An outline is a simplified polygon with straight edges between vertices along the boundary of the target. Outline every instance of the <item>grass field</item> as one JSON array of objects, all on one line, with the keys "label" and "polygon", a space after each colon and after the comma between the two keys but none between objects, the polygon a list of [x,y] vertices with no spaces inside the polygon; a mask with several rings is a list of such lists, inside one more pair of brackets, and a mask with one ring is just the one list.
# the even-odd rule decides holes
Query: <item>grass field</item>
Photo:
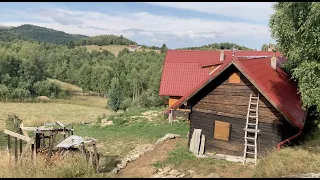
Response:
[{"label": "grass field", "polygon": [[60,86],[63,90],[67,90],[71,92],[72,94],[77,93],[82,93],[82,88],[79,87],[75,85],[63,82],[56,79],[52,79],[48,78],[49,81],[56,84],[56,85]]},{"label": "grass field", "polygon": [[[95,50],[99,51],[106,50],[110,51],[117,57],[120,51],[121,51],[125,48],[127,48],[130,46],[120,45],[108,45],[104,46],[92,45],[88,45],[90,46],[85,46],[88,50],[89,51]],[[155,52],[160,53],[160,50],[154,50]],[[138,48],[137,52],[141,51],[144,49],[139,49]],[[144,50],[148,51],[152,50],[150,49],[145,49]]]},{"label": "grass field", "polygon": [[113,112],[107,109],[99,108],[70,104],[46,103],[4,103],[0,102],[0,129],[3,129],[8,115],[10,112],[18,115],[20,119],[22,119],[25,125],[43,125],[44,122],[51,122],[56,121],[72,123],[72,122],[76,123],[80,123],[81,121],[90,122],[95,122],[98,116],[104,114],[108,115]]}]

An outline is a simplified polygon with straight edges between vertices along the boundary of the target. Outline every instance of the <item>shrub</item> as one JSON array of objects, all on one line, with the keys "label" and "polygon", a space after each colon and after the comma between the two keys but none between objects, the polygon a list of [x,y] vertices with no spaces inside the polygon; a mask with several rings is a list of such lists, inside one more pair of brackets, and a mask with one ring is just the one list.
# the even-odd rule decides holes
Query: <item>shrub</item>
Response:
[{"label": "shrub", "polygon": [[4,101],[7,100],[8,96],[9,98],[8,94],[9,96],[9,91],[8,87],[4,86],[6,85],[1,85],[0,83],[0,100]]}]

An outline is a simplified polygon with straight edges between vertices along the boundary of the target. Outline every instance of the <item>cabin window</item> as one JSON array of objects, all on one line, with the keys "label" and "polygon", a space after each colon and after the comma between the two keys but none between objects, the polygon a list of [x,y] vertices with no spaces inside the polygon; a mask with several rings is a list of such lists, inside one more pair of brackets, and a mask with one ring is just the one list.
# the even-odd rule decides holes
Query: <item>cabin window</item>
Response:
[{"label": "cabin window", "polygon": [[215,121],[214,134],[214,139],[225,140],[225,141],[229,141],[230,127],[230,123],[226,122],[219,121]]},{"label": "cabin window", "polygon": [[235,72],[231,74],[229,78],[229,83],[240,83],[240,72]]}]

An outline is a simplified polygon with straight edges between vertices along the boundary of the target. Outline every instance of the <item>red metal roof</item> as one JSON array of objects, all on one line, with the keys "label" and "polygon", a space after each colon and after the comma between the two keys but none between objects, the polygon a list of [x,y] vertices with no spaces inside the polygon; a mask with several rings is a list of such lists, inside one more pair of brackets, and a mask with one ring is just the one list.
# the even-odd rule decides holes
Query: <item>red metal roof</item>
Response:
[{"label": "red metal roof", "polygon": [[302,105],[300,101],[300,96],[297,92],[297,88],[295,84],[291,81],[289,76],[283,71],[278,67],[276,71],[270,66],[271,58],[263,58],[250,60],[242,59],[240,60],[236,58],[232,60],[227,60],[213,73],[194,87],[170,108],[174,109],[178,107],[189,99],[212,80],[216,77],[228,67],[233,64],[246,76],[247,76],[261,93],[277,108],[282,112],[286,119],[290,122],[295,126],[302,129],[304,125],[305,115],[306,111],[302,109]]},{"label": "red metal roof", "polygon": [[[159,95],[162,96],[184,96],[188,92],[200,82],[206,79],[209,75],[209,70],[201,67],[221,63],[220,58],[220,50],[168,50],[165,58],[163,70],[161,79]],[[240,56],[272,56],[274,52],[270,51],[235,51],[235,57]],[[224,50],[224,56],[225,58],[223,62],[230,61],[232,58],[232,51],[228,50]],[[277,52],[276,56],[280,56],[280,52]]]}]

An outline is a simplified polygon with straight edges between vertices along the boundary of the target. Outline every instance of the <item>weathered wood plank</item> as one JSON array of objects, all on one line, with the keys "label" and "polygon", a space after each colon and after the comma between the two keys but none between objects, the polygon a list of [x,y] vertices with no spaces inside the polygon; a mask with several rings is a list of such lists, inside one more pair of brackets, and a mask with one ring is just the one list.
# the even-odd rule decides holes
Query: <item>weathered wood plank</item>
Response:
[{"label": "weathered wood plank", "polygon": [[19,139],[23,140],[28,142],[30,139],[30,138],[17,133],[13,132],[9,130],[5,129],[4,132],[6,134]]}]

